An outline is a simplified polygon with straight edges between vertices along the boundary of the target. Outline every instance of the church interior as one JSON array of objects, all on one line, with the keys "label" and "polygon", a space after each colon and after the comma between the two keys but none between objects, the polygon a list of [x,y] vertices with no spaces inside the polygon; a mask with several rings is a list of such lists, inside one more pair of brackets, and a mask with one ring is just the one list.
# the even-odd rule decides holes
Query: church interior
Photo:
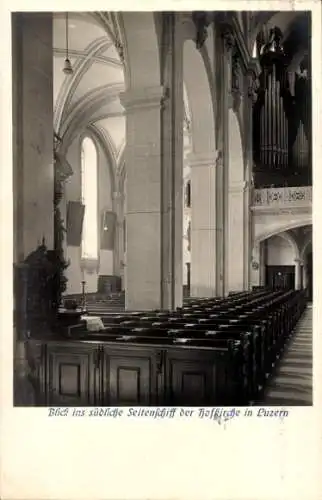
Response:
[{"label": "church interior", "polygon": [[194,12],[17,12],[12,14],[12,67],[14,234],[14,405],[19,406],[181,406],[312,405],[312,306],[313,300],[312,237],[311,12],[198,11]]}]

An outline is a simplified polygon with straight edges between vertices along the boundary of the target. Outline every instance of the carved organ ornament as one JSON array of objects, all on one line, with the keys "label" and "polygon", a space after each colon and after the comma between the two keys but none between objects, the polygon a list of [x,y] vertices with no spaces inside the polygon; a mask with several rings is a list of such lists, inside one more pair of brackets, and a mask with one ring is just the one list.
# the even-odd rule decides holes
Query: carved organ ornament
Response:
[{"label": "carved organ ornament", "polygon": [[208,36],[207,28],[211,23],[213,16],[211,12],[200,11],[192,12],[192,19],[195,25],[196,31],[196,40],[195,38],[196,47],[199,51],[202,48]]},{"label": "carved organ ornament", "polygon": [[241,56],[237,44],[235,44],[232,49],[231,62],[231,89],[230,89],[233,100],[233,108],[236,112],[238,110],[240,105],[243,89],[243,74],[241,66]]}]

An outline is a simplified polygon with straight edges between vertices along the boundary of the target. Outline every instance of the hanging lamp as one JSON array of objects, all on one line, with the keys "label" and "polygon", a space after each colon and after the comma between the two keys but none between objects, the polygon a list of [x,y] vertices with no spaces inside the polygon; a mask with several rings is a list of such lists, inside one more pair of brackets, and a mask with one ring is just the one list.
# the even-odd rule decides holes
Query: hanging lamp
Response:
[{"label": "hanging lamp", "polygon": [[66,27],[66,59],[65,57],[63,72],[67,75],[72,74],[73,72],[73,70],[71,62],[69,58],[69,54],[68,37],[68,14],[67,12],[65,17]]}]

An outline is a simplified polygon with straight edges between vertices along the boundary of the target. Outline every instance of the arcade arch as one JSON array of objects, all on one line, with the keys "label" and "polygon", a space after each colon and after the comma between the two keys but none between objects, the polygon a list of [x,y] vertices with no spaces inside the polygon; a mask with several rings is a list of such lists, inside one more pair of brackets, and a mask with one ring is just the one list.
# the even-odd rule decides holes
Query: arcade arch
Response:
[{"label": "arcade arch", "polygon": [[[215,162],[216,155],[215,132],[215,120],[214,107],[210,83],[203,55],[197,49],[194,41],[186,39],[183,46],[183,76],[191,120],[191,153],[187,155],[187,163],[190,169],[191,193],[191,207],[190,211],[191,223],[187,222],[184,228],[187,240],[186,245],[190,245],[190,253],[191,263],[187,270],[190,274],[188,279],[192,296],[212,296],[216,294],[216,214],[215,210],[216,188],[215,179],[216,175]],[[199,202],[201,193],[203,202]]]}]

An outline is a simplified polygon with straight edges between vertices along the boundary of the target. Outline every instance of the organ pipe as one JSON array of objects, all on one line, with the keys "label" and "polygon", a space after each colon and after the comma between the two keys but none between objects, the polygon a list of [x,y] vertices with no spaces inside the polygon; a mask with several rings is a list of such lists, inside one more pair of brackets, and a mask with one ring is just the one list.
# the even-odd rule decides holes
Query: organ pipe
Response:
[{"label": "organ pipe", "polygon": [[288,136],[288,132],[289,126],[288,128],[288,123],[285,111],[283,108],[283,112],[284,130],[284,140],[285,144],[284,161],[284,166],[287,167],[288,165],[288,151],[289,145]]},{"label": "organ pipe", "polygon": [[[309,124],[311,106],[307,65],[302,62],[299,73],[288,72],[289,54],[285,54],[282,44],[283,36],[280,29],[276,27],[268,31],[263,30],[257,40],[259,47],[261,74],[259,78],[260,84],[256,106],[253,110],[257,129],[254,133],[254,156],[256,160],[256,166],[259,171],[269,173],[280,172],[284,178],[283,171],[288,174],[288,169],[293,166],[303,173],[303,169],[309,168],[311,151],[310,144],[310,128]],[[276,180],[274,174],[271,179]],[[294,87],[291,93],[290,86]]]},{"label": "organ pipe", "polygon": [[[273,110],[272,108],[273,102],[274,82],[273,75],[272,72],[269,76],[268,95],[268,106],[266,118],[267,126],[267,145],[268,147],[266,163],[273,166],[273,159],[274,145],[272,141],[273,131]],[[272,69],[274,71],[274,65]]]},{"label": "organ pipe", "polygon": [[303,126],[301,126],[300,129],[300,167],[303,168],[304,166],[304,133]]},{"label": "organ pipe", "polygon": [[260,151],[260,157],[261,163],[263,163],[265,164],[264,152],[265,140],[265,113],[261,112],[260,119],[260,145],[264,145],[263,146]]},{"label": "organ pipe", "polygon": [[277,169],[281,169],[282,159],[283,149],[281,133],[281,128],[282,118],[280,108],[280,97],[279,99],[280,91],[280,85],[279,81],[277,81],[276,86],[276,92],[277,96],[276,101],[276,136],[278,144],[280,144],[280,153],[277,157],[277,161],[276,165]]},{"label": "organ pipe", "polygon": [[281,124],[281,137],[282,157],[282,168],[285,168],[287,163],[287,146],[286,142],[287,138],[286,127],[286,121],[284,109],[283,105],[283,101],[282,97],[279,98],[280,104]]},{"label": "organ pipe", "polygon": [[277,108],[276,103],[280,94],[277,91],[278,87],[277,83],[276,68],[274,64],[273,71],[273,81],[272,104],[272,124],[273,128],[272,139],[272,144],[274,148],[273,162],[272,162],[275,169],[278,168],[278,165],[281,154],[281,148],[280,139],[277,134],[277,122],[280,121],[280,117],[277,113]]},{"label": "organ pipe", "polygon": [[279,29],[275,28],[270,31],[268,43],[263,47],[261,62],[264,78],[262,79],[265,87],[263,90],[264,97],[260,113],[261,132],[260,137],[260,159],[263,166],[270,170],[277,170],[287,164],[286,137],[287,130],[282,95],[282,90],[285,83],[284,53],[280,41],[282,37]]}]

